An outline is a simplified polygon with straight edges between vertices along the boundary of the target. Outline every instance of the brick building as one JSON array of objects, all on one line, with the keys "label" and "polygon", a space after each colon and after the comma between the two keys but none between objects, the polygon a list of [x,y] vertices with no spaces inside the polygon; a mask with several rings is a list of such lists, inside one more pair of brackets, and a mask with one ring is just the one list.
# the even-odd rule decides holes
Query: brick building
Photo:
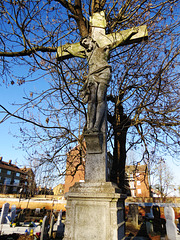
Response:
[{"label": "brick building", "polygon": [[70,187],[74,185],[76,181],[77,182],[81,182],[80,181],[84,182],[85,176],[85,150],[83,150],[78,144],[77,146],[70,150],[67,154],[66,171],[65,182],[64,193],[68,192]]},{"label": "brick building", "polygon": [[147,165],[142,165],[139,164],[135,165],[127,165],[126,168],[126,174],[127,180],[129,184],[129,189],[132,197],[150,197],[149,183],[148,178],[148,170]]},{"label": "brick building", "polygon": [[53,190],[52,188],[48,188],[45,186],[46,187],[38,186],[37,186],[35,190],[35,194],[38,195],[54,195]]},{"label": "brick building", "polygon": [[64,195],[64,190],[65,184],[59,184],[53,188],[53,194],[56,195],[61,195],[59,196]]},{"label": "brick building", "polygon": [[21,186],[23,186],[24,190],[24,192],[30,194],[31,196],[35,194],[36,185],[35,180],[35,175],[31,168],[29,168],[23,167],[25,168],[21,168],[21,170],[24,174],[21,175]]},{"label": "brick building", "polygon": [[28,171],[25,171],[25,168],[21,169],[14,164],[12,164],[12,160],[9,160],[9,162],[2,161],[2,157],[0,157],[0,193],[8,194],[19,193],[20,189],[22,189],[24,193],[28,192],[30,189],[32,194],[32,186],[36,185],[35,184],[34,178],[34,174],[32,170],[30,169],[26,170]]}]

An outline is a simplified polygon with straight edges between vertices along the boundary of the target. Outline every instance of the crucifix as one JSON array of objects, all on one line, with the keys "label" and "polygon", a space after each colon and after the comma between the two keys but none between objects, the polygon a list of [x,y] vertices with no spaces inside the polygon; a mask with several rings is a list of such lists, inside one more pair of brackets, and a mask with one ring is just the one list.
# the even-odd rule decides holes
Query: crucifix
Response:
[{"label": "crucifix", "polygon": [[87,58],[89,68],[89,72],[83,87],[81,94],[84,103],[88,103],[87,131],[87,133],[96,133],[101,132],[102,123],[104,118],[106,105],[105,101],[107,89],[109,82],[111,78],[111,66],[108,64],[109,52],[115,48],[121,46],[133,43],[141,42],[142,40],[146,40],[148,36],[147,29],[145,25],[138,27],[109,34],[106,35],[105,31],[106,25],[105,13],[102,11],[93,14],[93,15],[90,19],[90,24],[92,29],[91,36],[84,37],[79,43],[68,44],[58,47],[57,52],[57,58],[59,61],[70,58],[74,57]]},{"label": "crucifix", "polygon": [[[70,58],[75,57],[87,58],[88,66],[88,74],[85,80],[84,86],[81,92],[81,96],[83,101],[88,104],[87,130],[84,134],[86,146],[85,181],[76,183],[66,195],[67,201],[66,223],[65,234],[65,240],[73,239],[76,240],[96,239],[101,240],[107,239],[114,240],[124,239],[125,231],[124,222],[124,203],[125,195],[121,194],[121,190],[113,183],[109,181],[108,174],[108,170],[110,170],[110,166],[108,166],[107,147],[107,143],[106,134],[107,130],[106,111],[106,93],[111,77],[111,67],[108,62],[110,51],[119,46],[139,42],[147,38],[147,31],[146,26],[143,26],[106,35],[105,31],[106,25],[105,15],[103,11],[98,13],[94,13],[90,19],[91,31],[90,35],[82,39],[79,43],[68,44],[58,47],[57,52],[57,57],[59,61]],[[95,219],[92,226],[91,215]]]}]

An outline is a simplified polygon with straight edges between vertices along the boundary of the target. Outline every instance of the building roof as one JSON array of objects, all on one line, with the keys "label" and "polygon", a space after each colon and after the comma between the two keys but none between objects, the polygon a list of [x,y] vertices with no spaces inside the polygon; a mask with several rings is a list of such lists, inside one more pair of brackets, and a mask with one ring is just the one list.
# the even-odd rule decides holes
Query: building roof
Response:
[{"label": "building roof", "polygon": [[10,170],[16,172],[18,172],[24,174],[24,173],[21,169],[16,166],[18,165],[12,164],[12,162],[10,159],[9,162],[2,161],[2,156],[0,159],[0,169],[5,169]]},{"label": "building roof", "polygon": [[133,172],[146,172],[147,170],[147,165],[141,165],[137,164],[139,165],[128,165],[124,168],[126,168],[126,172],[130,172],[128,173]]},{"label": "building roof", "polygon": [[33,172],[32,168],[26,168],[26,166],[23,168],[21,168],[22,171],[27,173],[28,172]]}]

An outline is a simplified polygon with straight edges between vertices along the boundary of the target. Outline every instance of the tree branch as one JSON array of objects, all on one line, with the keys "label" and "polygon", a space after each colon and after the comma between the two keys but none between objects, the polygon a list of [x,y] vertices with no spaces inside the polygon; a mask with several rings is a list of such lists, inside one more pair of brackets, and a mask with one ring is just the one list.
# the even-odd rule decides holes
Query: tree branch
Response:
[{"label": "tree branch", "polygon": [[16,118],[32,124],[38,127],[40,127],[46,129],[59,129],[61,128],[69,132],[69,129],[68,129],[64,127],[58,127],[60,126],[56,127],[53,127],[45,126],[41,124],[34,122],[28,119],[26,119],[17,115],[14,114],[10,112],[4,107],[1,105],[0,104],[0,108],[1,108],[8,114],[3,118],[4,119],[0,121],[0,123],[4,122],[9,116],[14,117]]},{"label": "tree branch", "polygon": [[84,16],[83,17],[82,9],[82,5],[81,0],[75,0],[75,4],[74,6],[70,3],[65,0],[55,0],[58,2],[73,14],[72,18],[73,17],[75,19],[79,29],[81,37],[86,37],[88,34],[88,28],[87,24],[88,22]]},{"label": "tree branch", "polygon": [[50,47],[36,46],[38,47],[34,47],[30,49],[26,49],[22,51],[16,52],[0,52],[0,56],[7,57],[11,57],[24,56],[28,56],[34,53],[39,52],[55,52],[57,51],[57,47]]}]

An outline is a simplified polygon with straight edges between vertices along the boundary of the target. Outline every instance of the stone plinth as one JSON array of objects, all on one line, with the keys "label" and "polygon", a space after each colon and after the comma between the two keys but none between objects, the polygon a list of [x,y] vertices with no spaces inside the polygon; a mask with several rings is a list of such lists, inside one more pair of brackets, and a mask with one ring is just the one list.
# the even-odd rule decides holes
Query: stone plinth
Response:
[{"label": "stone plinth", "polygon": [[85,169],[85,182],[106,182],[107,178],[107,174],[106,172],[107,166],[106,168],[107,162],[107,158],[106,139],[106,133],[91,133],[85,135],[84,134],[87,148],[86,160]]},{"label": "stone plinth", "polygon": [[70,190],[66,195],[67,201],[67,211],[65,227],[65,233],[64,240],[119,240],[123,239],[125,233],[124,210],[124,202],[126,195],[121,194],[119,188],[115,185],[109,182],[103,183],[88,183],[76,183]]}]

